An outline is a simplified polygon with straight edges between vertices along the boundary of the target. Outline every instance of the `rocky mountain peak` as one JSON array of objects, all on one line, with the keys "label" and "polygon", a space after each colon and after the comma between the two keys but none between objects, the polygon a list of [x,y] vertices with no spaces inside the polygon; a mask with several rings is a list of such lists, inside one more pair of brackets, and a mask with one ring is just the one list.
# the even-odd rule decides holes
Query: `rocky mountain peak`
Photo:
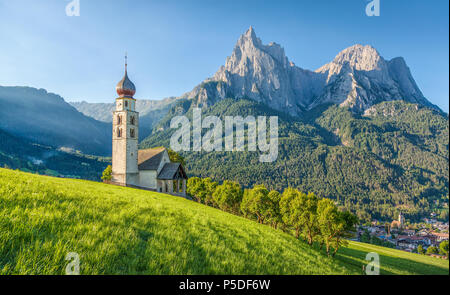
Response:
[{"label": "rocky mountain peak", "polygon": [[364,71],[373,78],[381,80],[385,80],[388,79],[388,66],[385,60],[380,55],[376,49],[369,45],[363,45],[357,44],[343,50],[335,57],[333,61],[319,68],[316,72],[326,74],[328,75],[327,82],[333,82],[334,77],[344,71]]},{"label": "rocky mountain peak", "polygon": [[382,101],[403,100],[437,108],[424,97],[417,86],[403,58],[397,58],[387,61],[372,46],[357,44],[343,50],[329,63],[314,71],[305,70],[297,66],[286,57],[285,52],[282,46],[273,42],[264,45],[252,26],[238,40],[231,55],[227,59],[225,65],[220,68],[213,77],[207,80],[182,97],[196,99],[199,106],[208,106],[226,97],[239,98],[248,98],[264,103],[273,108],[299,117],[304,111],[322,104],[332,103],[347,107],[357,112],[361,112]]},{"label": "rocky mountain peak", "polygon": [[256,34],[254,28],[251,26],[250,26],[246,33],[242,36],[245,36],[253,40],[257,40]]},{"label": "rocky mountain peak", "polygon": [[363,45],[357,44],[342,51],[337,55],[333,61],[333,63],[340,64],[348,63],[353,68],[357,70],[362,71],[380,70],[383,66],[384,60],[377,51],[376,49],[369,45]]},{"label": "rocky mountain peak", "polygon": [[235,47],[235,51],[238,49],[242,50],[246,50],[258,48],[262,45],[262,41],[256,36],[255,30],[251,26],[245,33],[241,35]]}]

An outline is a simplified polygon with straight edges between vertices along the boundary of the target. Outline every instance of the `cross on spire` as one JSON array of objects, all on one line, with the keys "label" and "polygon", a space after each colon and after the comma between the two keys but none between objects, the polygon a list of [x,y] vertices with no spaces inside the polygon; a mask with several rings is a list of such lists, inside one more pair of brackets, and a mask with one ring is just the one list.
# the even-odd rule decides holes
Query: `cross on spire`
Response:
[{"label": "cross on spire", "polygon": [[125,72],[127,72],[127,51],[125,54]]}]

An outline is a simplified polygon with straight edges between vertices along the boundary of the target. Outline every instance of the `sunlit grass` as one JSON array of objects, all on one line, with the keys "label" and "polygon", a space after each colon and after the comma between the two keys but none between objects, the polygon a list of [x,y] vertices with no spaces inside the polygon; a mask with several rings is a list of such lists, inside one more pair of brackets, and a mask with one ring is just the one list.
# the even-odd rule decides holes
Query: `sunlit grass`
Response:
[{"label": "sunlit grass", "polygon": [[[64,274],[66,265],[65,256],[70,252],[79,253],[81,274],[360,274],[365,255],[371,249],[363,249],[354,244],[335,259],[329,258],[324,254],[289,235],[266,226],[184,199],[167,195],[79,180],[60,179],[0,169],[0,274]],[[437,262],[432,258],[422,257],[411,265],[415,268],[406,273],[431,273],[448,272],[448,263]],[[401,265],[395,268],[395,258],[391,258],[393,265],[386,268],[386,273],[404,273]],[[398,256],[407,261],[411,259],[408,253],[403,256],[388,253],[389,257]]]},{"label": "sunlit grass", "polygon": [[356,242],[350,242],[349,246],[341,250],[338,256],[340,260],[345,261],[356,266],[365,263],[366,254],[370,252],[376,252],[380,257],[380,274],[399,274],[403,275],[420,274],[438,274],[449,275],[449,261],[447,260],[407,252],[399,250],[369,244]]}]

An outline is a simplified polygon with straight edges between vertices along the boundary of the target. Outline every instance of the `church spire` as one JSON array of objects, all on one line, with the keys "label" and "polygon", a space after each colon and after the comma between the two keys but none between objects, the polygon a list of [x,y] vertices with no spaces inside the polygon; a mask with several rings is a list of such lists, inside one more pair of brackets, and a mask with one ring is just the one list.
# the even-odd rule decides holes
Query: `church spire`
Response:
[{"label": "church spire", "polygon": [[125,52],[125,73],[127,73],[127,52]]},{"label": "church spire", "polygon": [[127,72],[127,65],[128,65],[127,61],[128,57],[126,52],[125,57],[125,74],[122,80],[117,84],[116,89],[116,90],[119,95],[119,97],[124,97],[133,98],[134,94],[135,94],[136,90],[135,86],[128,77]]}]

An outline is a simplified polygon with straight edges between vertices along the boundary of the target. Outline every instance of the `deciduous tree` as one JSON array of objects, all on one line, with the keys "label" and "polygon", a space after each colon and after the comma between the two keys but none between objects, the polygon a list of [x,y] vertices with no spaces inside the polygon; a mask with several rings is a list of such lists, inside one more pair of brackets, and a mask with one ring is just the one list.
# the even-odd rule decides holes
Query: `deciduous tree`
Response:
[{"label": "deciduous tree", "polygon": [[424,250],[422,245],[419,245],[417,248],[417,253],[419,254],[423,254],[421,255],[425,254],[425,250]]},{"label": "deciduous tree", "polygon": [[438,250],[437,247],[433,246],[431,246],[427,248],[426,254],[438,254]]},{"label": "deciduous tree", "polygon": [[276,229],[278,226],[278,224],[282,222],[282,217],[280,209],[280,205],[281,195],[278,191],[272,191],[268,193],[269,202],[270,200],[270,205],[267,212],[268,220],[272,226]]},{"label": "deciduous tree", "polygon": [[299,223],[296,222],[296,212],[294,212],[294,208],[292,207],[292,203],[298,196],[299,192],[296,190],[292,188],[288,188],[283,191],[280,201],[280,210],[282,217],[283,223],[287,226],[291,226],[294,228],[295,232],[295,238],[299,238],[301,228]]},{"label": "deciduous tree", "polygon": [[201,178],[195,177],[193,177],[188,179],[187,186],[187,193],[195,199],[198,203],[204,202],[207,194],[207,190],[205,187],[204,182]]},{"label": "deciduous tree", "polygon": [[103,172],[102,175],[101,179],[105,181],[110,181],[112,178],[112,166],[110,165],[108,165]]},{"label": "deciduous tree", "polygon": [[243,192],[239,184],[235,182],[229,181],[224,181],[222,185],[218,185],[212,196],[214,201],[220,209],[225,211],[234,213],[238,213],[239,209],[239,205],[242,200]]},{"label": "deciduous tree", "polygon": [[449,242],[447,239],[446,241],[442,241],[439,246],[440,250],[441,253],[447,257],[448,260],[449,248]]}]

